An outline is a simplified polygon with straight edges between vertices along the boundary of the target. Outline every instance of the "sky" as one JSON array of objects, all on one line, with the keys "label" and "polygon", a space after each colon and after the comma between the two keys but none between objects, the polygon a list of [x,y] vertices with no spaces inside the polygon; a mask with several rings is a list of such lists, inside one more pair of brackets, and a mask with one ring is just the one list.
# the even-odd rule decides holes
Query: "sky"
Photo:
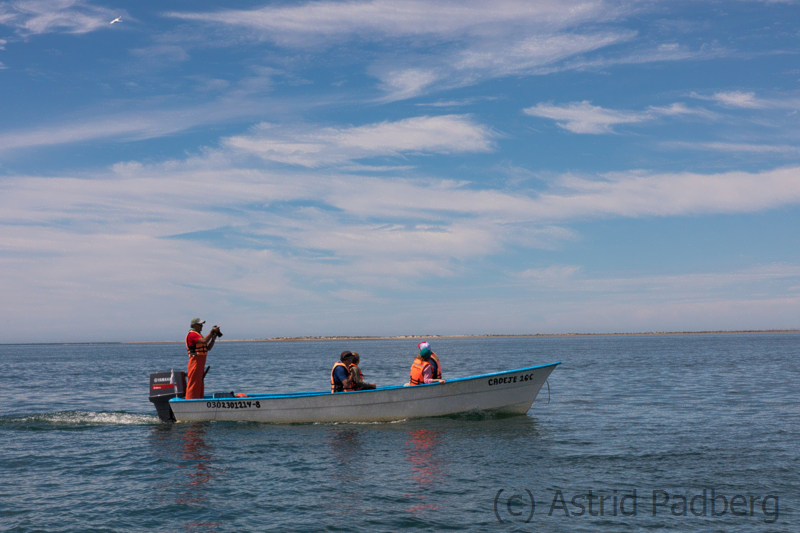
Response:
[{"label": "sky", "polygon": [[221,327],[227,340],[290,336],[507,334],[788,329],[800,327],[800,9],[795,1],[660,2],[584,0],[260,2],[7,0],[0,4],[0,314],[4,327],[0,343],[181,340],[195,315]]}]

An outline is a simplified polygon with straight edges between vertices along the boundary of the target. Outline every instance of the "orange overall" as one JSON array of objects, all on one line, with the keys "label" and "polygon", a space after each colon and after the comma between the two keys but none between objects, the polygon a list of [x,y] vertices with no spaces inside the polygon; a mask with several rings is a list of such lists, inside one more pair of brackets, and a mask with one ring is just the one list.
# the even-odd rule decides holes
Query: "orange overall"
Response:
[{"label": "orange overall", "polygon": [[207,355],[207,348],[205,344],[198,345],[196,340],[204,338],[199,333],[194,330],[190,330],[186,338],[186,346],[189,357],[188,370],[188,382],[185,399],[202,399],[204,396],[204,384],[203,377]]}]

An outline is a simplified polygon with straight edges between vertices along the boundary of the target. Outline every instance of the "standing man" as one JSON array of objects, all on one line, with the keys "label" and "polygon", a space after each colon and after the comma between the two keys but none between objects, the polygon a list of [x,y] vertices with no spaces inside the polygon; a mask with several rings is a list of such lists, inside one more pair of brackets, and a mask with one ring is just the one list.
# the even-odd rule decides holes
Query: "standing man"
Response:
[{"label": "standing man", "polygon": [[214,326],[208,335],[204,337],[201,334],[205,322],[199,318],[193,318],[191,321],[191,328],[186,337],[186,346],[189,357],[188,370],[188,382],[185,399],[202,399],[204,396],[204,370],[208,351],[212,349],[219,331],[218,327]]}]

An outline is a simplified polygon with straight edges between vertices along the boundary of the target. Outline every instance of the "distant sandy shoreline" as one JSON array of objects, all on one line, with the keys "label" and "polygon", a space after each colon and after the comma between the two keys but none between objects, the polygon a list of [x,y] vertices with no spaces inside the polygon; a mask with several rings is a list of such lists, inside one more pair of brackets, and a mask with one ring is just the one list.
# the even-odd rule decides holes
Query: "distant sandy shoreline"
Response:
[{"label": "distant sandy shoreline", "polygon": [[[548,334],[510,334],[456,335],[411,335],[389,336],[314,336],[292,337],[280,337],[256,339],[218,339],[217,342],[224,343],[292,342],[309,341],[344,341],[442,339],[540,338],[557,337],[598,337],[621,336],[698,335],[717,335],[795,333],[800,333],[800,329],[790,329],[786,330],[773,329],[769,330],[697,331],[662,332],[606,333],[570,333]],[[27,343],[0,343],[0,346],[29,345],[65,345],[69,344],[84,345],[127,344],[183,344],[182,339],[172,341],[154,341],[120,342],[109,341],[91,342]]]},{"label": "distant sandy shoreline", "polygon": [[[669,335],[707,335],[730,334],[760,334],[783,333],[800,333],[799,329],[783,330],[748,330],[726,331],[699,331],[665,332],[608,333],[572,333],[550,334],[512,334],[502,335],[498,334],[468,335],[411,335],[389,336],[314,336],[292,337],[281,337],[254,339],[227,340],[219,339],[216,342],[289,342],[312,341],[349,341],[372,340],[406,340],[429,339],[479,339],[502,338],[534,338],[557,337],[596,337],[619,336],[646,336]],[[183,343],[183,341],[156,341],[152,342],[123,342],[118,344],[162,344]]]}]

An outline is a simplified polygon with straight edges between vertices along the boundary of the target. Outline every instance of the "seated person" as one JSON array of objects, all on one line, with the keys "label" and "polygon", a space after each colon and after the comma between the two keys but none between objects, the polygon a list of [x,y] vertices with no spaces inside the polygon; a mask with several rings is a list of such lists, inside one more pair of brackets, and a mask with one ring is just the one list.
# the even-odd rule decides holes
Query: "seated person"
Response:
[{"label": "seated person", "polygon": [[355,390],[349,368],[352,363],[354,356],[352,352],[346,350],[341,353],[340,357],[340,361],[335,363],[331,371],[331,393],[342,392],[346,392]]},{"label": "seated person", "polygon": [[445,380],[433,377],[433,366],[430,361],[432,352],[429,345],[421,348],[417,357],[412,364],[410,372],[410,380],[407,385],[413,386],[418,385],[432,383],[444,383]]},{"label": "seated person", "polygon": [[431,350],[430,363],[433,368],[433,379],[442,379],[441,364],[437,355],[432,349],[428,342],[425,341],[418,344],[418,349],[421,351],[426,348]]},{"label": "seated person", "polygon": [[349,368],[351,381],[353,382],[355,390],[369,390],[377,388],[375,384],[367,383],[363,381],[363,375],[358,365],[360,361],[360,357],[357,352],[353,352],[354,357]]}]

